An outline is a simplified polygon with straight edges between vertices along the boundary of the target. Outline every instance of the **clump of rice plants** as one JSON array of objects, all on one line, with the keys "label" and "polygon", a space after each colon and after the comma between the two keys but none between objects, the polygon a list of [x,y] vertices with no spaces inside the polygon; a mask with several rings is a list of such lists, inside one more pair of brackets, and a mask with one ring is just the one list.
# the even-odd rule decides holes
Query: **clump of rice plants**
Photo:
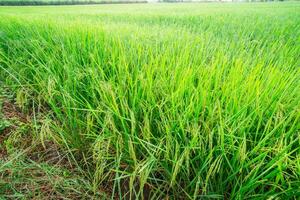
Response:
[{"label": "clump of rice plants", "polygon": [[300,111],[300,23],[300,3],[288,3],[234,4],[200,4],[114,5],[75,7],[52,7],[0,8],[0,78],[17,94],[23,105],[46,110],[51,122],[49,127],[52,140],[71,154],[74,161],[87,172],[88,179],[92,182],[95,193],[102,188],[109,188],[110,197],[138,199],[251,199],[284,198],[297,199],[300,194]]}]

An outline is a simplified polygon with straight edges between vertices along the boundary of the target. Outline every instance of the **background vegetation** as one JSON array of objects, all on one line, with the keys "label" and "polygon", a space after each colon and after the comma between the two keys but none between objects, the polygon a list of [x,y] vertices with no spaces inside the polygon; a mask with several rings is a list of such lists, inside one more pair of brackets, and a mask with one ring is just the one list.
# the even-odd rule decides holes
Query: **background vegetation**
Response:
[{"label": "background vegetation", "polygon": [[[25,115],[29,125],[24,134],[10,130],[9,136],[18,135],[1,146],[8,151],[12,145],[17,149],[26,149],[20,139],[29,136],[28,148],[38,152],[50,149],[57,149],[65,156],[55,156],[74,167],[69,169],[66,164],[58,167],[47,159],[37,159],[29,152],[23,161],[17,156],[15,165],[8,156],[0,165],[1,177],[8,177],[4,168],[9,166],[13,171],[10,176],[28,180],[29,173],[15,175],[25,167],[33,170],[41,161],[56,167],[54,173],[46,166],[39,168],[51,175],[47,176],[53,181],[53,174],[68,176],[64,170],[71,170],[75,184],[64,181],[55,183],[55,194],[62,190],[69,194],[70,190],[60,188],[74,188],[79,196],[107,194],[107,197],[157,199],[258,199],[276,198],[297,199],[300,194],[300,122],[300,59],[300,3],[295,3],[254,4],[204,4],[112,5],[73,7],[0,7],[0,68],[1,86],[12,93],[8,99]],[[29,194],[12,181],[2,183],[8,188],[5,194]],[[3,131],[15,123],[5,114],[1,126]],[[31,144],[40,144],[41,148],[34,148]],[[34,161],[28,166],[28,160]],[[31,180],[38,180],[33,175]]]},{"label": "background vegetation", "polygon": [[[196,2],[200,3],[209,2],[258,2],[287,1],[291,1],[289,0],[0,0],[0,5],[14,6],[35,5],[74,5],[95,4],[119,4],[140,3],[161,3],[163,2],[174,3],[187,2],[185,3]],[[300,1],[298,0],[292,0],[295,1]]]},{"label": "background vegetation", "polygon": [[120,4],[139,3],[145,3],[148,1],[142,0],[0,0],[0,5],[4,6],[4,5],[8,6],[12,6],[39,5],[76,5],[95,4]]}]

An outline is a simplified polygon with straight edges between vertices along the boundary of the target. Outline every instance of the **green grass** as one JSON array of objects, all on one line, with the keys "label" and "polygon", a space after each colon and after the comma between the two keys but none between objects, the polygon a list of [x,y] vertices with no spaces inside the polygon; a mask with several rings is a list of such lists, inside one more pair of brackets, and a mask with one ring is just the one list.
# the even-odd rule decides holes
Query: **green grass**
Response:
[{"label": "green grass", "polygon": [[46,138],[53,141],[68,152],[72,161],[83,171],[95,194],[104,187],[110,189],[109,196],[140,198],[149,196],[153,199],[296,199],[300,196],[300,67],[300,3],[214,4],[105,5],[99,6],[41,7],[0,7],[0,77],[15,95],[16,103],[26,112],[33,110],[33,120],[43,115],[43,120],[35,120],[37,133],[42,140]]}]

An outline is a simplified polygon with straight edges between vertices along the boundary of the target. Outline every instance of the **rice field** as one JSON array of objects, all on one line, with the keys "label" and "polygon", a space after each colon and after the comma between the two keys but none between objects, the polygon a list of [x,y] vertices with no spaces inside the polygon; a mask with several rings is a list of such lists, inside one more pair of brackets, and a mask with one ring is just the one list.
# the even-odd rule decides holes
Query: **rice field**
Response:
[{"label": "rice field", "polygon": [[32,117],[33,129],[28,134],[42,142],[49,139],[66,152],[70,162],[83,172],[82,176],[90,185],[92,195],[103,191],[110,199],[300,199],[300,2],[286,2],[282,3],[219,3],[151,4],[25,7],[0,7],[0,84],[11,92],[15,103],[22,111]]}]

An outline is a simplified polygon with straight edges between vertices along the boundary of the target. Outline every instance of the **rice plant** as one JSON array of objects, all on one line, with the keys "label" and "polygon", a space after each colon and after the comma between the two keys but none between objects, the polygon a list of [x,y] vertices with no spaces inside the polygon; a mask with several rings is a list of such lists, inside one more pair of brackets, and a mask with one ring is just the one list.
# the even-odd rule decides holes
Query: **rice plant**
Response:
[{"label": "rice plant", "polygon": [[0,78],[16,95],[17,102],[26,109],[43,110],[49,117],[47,136],[67,151],[80,168],[84,169],[96,194],[102,188],[108,188],[110,198],[139,199],[266,199],[278,198],[297,199],[300,195],[300,52],[300,2],[285,3],[217,4],[162,4],[110,5],[75,7],[0,7]]}]

